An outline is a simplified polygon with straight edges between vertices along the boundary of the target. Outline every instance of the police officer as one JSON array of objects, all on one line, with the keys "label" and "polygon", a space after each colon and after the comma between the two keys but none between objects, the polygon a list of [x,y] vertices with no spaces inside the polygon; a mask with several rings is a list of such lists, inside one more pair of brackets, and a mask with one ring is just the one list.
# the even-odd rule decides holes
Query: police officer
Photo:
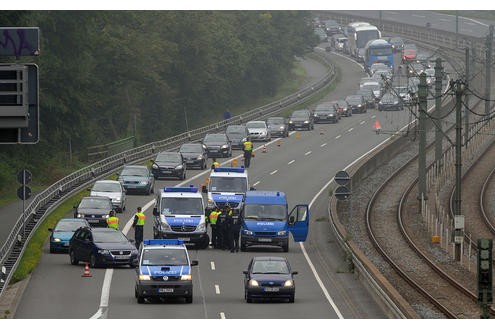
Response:
[{"label": "police officer", "polygon": [[140,245],[143,240],[143,233],[146,217],[143,212],[142,214],[142,209],[141,207],[137,207],[137,212],[134,217],[134,220],[132,226],[134,228],[135,232],[135,240],[136,248],[139,248]]},{"label": "police officer", "polygon": [[214,248],[219,248],[219,244],[218,242],[219,238],[217,228],[217,221],[219,216],[221,212],[216,205],[215,207],[210,213],[208,219],[208,221],[211,227],[211,246],[212,244]]},{"label": "police officer", "polygon": [[109,216],[106,220],[107,226],[108,228],[112,228],[118,230],[119,230],[119,218],[115,216],[115,212],[116,211],[112,210],[109,212]]},{"label": "police officer", "polygon": [[227,250],[231,249],[230,244],[231,246],[231,234],[232,216],[233,212],[231,208],[229,203],[227,203],[224,208],[224,213],[225,221],[223,227],[223,233],[225,237],[224,236],[223,243],[223,249]]},{"label": "police officer", "polygon": [[253,146],[252,142],[250,141],[250,137],[247,137],[247,139],[244,143],[243,145],[244,157],[244,163],[246,168],[249,168],[252,154]]},{"label": "police officer", "polygon": [[232,209],[230,212],[229,237],[230,247],[230,252],[239,252],[239,242],[241,225],[241,219],[238,214],[234,217],[232,214]]},{"label": "police officer", "polygon": [[226,238],[227,238],[227,234],[224,233],[226,221],[225,214],[225,210],[223,210],[219,208],[218,211],[218,218],[216,223],[217,237],[217,248],[222,249],[224,249],[224,246]]},{"label": "police officer", "polygon": [[216,158],[212,158],[213,163],[212,164],[211,169],[214,170],[212,169],[220,167],[220,164],[221,163],[217,162]]}]

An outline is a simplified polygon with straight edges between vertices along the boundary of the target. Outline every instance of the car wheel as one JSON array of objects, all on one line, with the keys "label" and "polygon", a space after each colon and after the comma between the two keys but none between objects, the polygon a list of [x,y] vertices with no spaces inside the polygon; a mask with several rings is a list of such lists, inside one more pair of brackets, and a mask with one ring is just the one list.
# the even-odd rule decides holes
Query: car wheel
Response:
[{"label": "car wheel", "polygon": [[71,249],[69,253],[70,259],[70,261],[72,265],[77,265],[79,262],[75,255],[74,251],[72,250]]},{"label": "car wheel", "polygon": [[50,253],[55,253],[55,249],[52,247],[50,247],[49,250]]},{"label": "car wheel", "polygon": [[193,301],[193,297],[191,294],[190,296],[186,296],[185,299],[186,303],[192,303]]},{"label": "car wheel", "polygon": [[137,303],[142,304],[146,301],[145,300],[144,297],[142,297],[138,296],[137,299]]},{"label": "car wheel", "polygon": [[286,254],[289,250],[289,244],[287,244],[289,243],[285,244],[282,246],[283,252],[286,252]]},{"label": "car wheel", "polygon": [[95,254],[91,254],[90,258],[90,262],[89,264],[91,268],[97,268],[97,262]]},{"label": "car wheel", "polygon": [[160,239],[158,233],[156,233],[156,231],[153,227],[153,236],[154,238],[152,239]]},{"label": "car wheel", "polygon": [[288,298],[289,303],[294,303],[295,299],[295,296],[293,295]]},{"label": "car wheel", "polygon": [[241,242],[240,248],[241,252],[245,252],[247,249],[246,245],[242,243]]},{"label": "car wheel", "polygon": [[206,162],[207,161],[203,160],[202,165],[202,169],[206,169]]}]

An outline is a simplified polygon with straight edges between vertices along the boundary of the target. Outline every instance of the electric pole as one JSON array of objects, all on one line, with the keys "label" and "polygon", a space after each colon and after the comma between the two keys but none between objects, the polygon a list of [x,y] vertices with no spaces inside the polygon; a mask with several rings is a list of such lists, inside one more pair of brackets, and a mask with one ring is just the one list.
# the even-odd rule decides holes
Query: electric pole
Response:
[{"label": "electric pole", "polygon": [[494,29],[493,25],[489,25],[489,33],[486,42],[486,62],[485,64],[486,70],[485,89],[485,114],[488,115],[490,111],[490,103],[488,100],[490,99],[491,77],[492,55],[492,49],[493,33]]},{"label": "electric pole", "polygon": [[[455,175],[456,179],[455,186],[454,213],[454,220],[461,217],[461,178],[462,160],[461,156],[462,142],[462,96],[463,92],[461,83],[457,81],[456,90],[456,138],[455,151],[456,155],[455,166]],[[459,225],[454,221],[454,230],[455,252],[455,258],[458,262],[461,257],[461,248],[463,231]]]},{"label": "electric pole", "polygon": [[418,166],[418,185],[419,189],[418,198],[420,205],[419,207],[421,212],[422,206],[422,200],[427,200],[428,198],[426,192],[426,119],[427,97],[427,92],[428,94],[426,79],[426,75],[424,72],[420,74],[420,82],[418,87],[419,107],[419,143]]},{"label": "electric pole", "polygon": [[469,99],[468,95],[469,95],[468,89],[470,78],[470,52],[469,47],[466,47],[465,56],[466,78],[465,85],[465,99],[464,104],[465,102],[465,109],[464,111],[465,117],[464,145],[467,149],[469,137]]},{"label": "electric pole", "polygon": [[[437,58],[435,68],[435,116],[441,119],[443,112],[441,106],[441,97],[443,77],[443,69],[441,61],[441,58]],[[441,120],[439,119],[436,125],[435,134],[435,161],[439,170],[443,164],[442,162],[442,144],[443,136],[442,131],[443,125]]]}]

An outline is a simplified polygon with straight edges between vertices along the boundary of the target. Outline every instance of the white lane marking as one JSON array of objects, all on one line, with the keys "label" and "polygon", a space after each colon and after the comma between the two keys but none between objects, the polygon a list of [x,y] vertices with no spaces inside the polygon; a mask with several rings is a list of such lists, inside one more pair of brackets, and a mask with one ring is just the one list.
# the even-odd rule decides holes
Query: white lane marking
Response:
[{"label": "white lane marking", "polygon": [[361,121],[360,124],[361,125],[365,124],[366,121]]},{"label": "white lane marking", "polygon": [[270,175],[272,175],[278,172],[278,170],[275,170],[271,172]]},{"label": "white lane marking", "polygon": [[471,22],[466,22],[465,24],[473,26],[476,25],[475,23]]},{"label": "white lane marking", "polygon": [[226,319],[225,314],[224,312],[220,312],[220,318],[222,319]]},{"label": "white lane marking", "polygon": [[255,186],[261,182],[259,181],[257,181],[257,182],[252,185]]},{"label": "white lane marking", "polygon": [[328,144],[326,143],[324,143],[320,145],[320,147],[324,147]]},{"label": "white lane marking", "polygon": [[375,118],[376,116],[377,115],[372,115],[371,118]]},{"label": "white lane marking", "polygon": [[392,11],[387,12],[391,15],[395,15],[399,13]]},{"label": "white lane marking", "polygon": [[474,31],[470,29],[464,29],[463,27],[462,32],[469,32],[470,33]]},{"label": "white lane marking", "polygon": [[313,151],[309,151],[304,154],[306,156],[311,154],[312,152]]},{"label": "white lane marking", "polygon": [[334,138],[337,139],[341,138],[341,135],[339,135]]},{"label": "white lane marking", "polygon": [[441,21],[450,22],[452,21],[450,19],[440,18],[439,20]]},{"label": "white lane marking", "polygon": [[220,290],[219,285],[215,285],[215,292],[216,294],[220,294]]},{"label": "white lane marking", "polygon": [[351,128],[347,131],[350,132],[355,128]]},{"label": "white lane marking", "polygon": [[295,162],[295,160],[290,160],[292,161],[288,162],[288,166],[289,165]]},{"label": "white lane marking", "polygon": [[214,272],[215,268],[215,264],[212,260],[210,263],[211,267],[211,271],[212,269]]},{"label": "white lane marking", "polygon": [[426,16],[414,14],[412,14],[413,17],[424,18],[426,18]]}]

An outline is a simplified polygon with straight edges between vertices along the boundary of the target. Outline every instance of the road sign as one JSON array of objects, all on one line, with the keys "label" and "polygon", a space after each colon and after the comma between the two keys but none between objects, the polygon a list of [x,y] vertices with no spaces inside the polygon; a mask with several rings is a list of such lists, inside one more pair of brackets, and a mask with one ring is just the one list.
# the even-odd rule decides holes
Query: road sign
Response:
[{"label": "road sign", "polygon": [[336,183],[342,186],[344,186],[348,184],[350,180],[349,174],[345,171],[338,171],[334,179]]},{"label": "road sign", "polygon": [[17,190],[17,196],[22,200],[26,200],[30,198],[32,193],[31,190],[28,186],[22,185]]},{"label": "road sign", "polygon": [[40,54],[39,27],[0,27],[0,56],[14,56],[18,58],[22,56],[37,56]]},{"label": "road sign", "polygon": [[351,195],[350,191],[349,190],[346,186],[341,186],[337,187],[334,193],[335,197],[339,200],[347,200]]},{"label": "road sign", "polygon": [[18,183],[27,185],[28,184],[30,183],[32,179],[32,175],[30,171],[26,169],[22,169],[24,170],[19,171],[17,175],[17,179]]}]

